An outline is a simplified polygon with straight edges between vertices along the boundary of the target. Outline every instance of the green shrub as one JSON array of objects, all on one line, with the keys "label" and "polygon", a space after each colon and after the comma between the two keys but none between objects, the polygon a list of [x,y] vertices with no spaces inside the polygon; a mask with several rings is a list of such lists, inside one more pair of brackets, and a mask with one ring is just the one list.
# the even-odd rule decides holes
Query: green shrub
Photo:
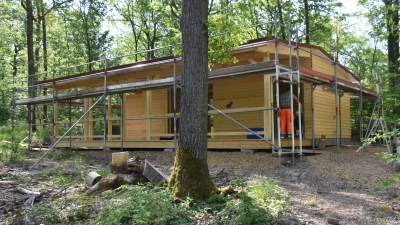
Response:
[{"label": "green shrub", "polygon": [[174,197],[163,188],[138,185],[125,185],[117,189],[118,195],[116,195],[115,203],[106,207],[91,224],[136,224],[140,225],[155,224],[188,224],[190,220],[186,212],[189,206],[188,204],[174,204]]},{"label": "green shrub", "polygon": [[8,164],[12,162],[21,162],[25,159],[27,150],[27,146],[21,143],[24,138],[28,136],[27,130],[21,127],[16,127],[14,131],[14,143],[12,143],[12,131],[11,126],[2,126],[0,129],[0,167]]}]

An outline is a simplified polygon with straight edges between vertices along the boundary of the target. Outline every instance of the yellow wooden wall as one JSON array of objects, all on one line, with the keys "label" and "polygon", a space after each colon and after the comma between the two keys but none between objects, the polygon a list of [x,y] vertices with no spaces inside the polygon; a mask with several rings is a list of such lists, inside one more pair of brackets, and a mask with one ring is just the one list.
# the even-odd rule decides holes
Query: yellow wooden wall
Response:
[{"label": "yellow wooden wall", "polygon": [[[312,55],[312,60],[311,58],[312,65],[311,63],[312,68],[311,69],[319,72],[333,76],[334,74],[334,68],[332,65],[332,61],[325,56],[322,56],[325,58],[320,57],[316,55]],[[341,79],[348,80],[348,79],[345,75],[341,73],[337,70],[336,74],[338,74],[336,76]]]},{"label": "yellow wooden wall", "polygon": [[[319,138],[323,135],[326,135],[326,138],[336,138],[336,134],[334,132],[336,129],[336,122],[334,117],[336,113],[335,98],[334,92],[328,90],[324,90],[324,87],[320,86],[316,86],[314,93],[314,132],[315,138]],[[312,138],[312,118],[311,95],[311,90],[312,88],[310,84],[304,84],[304,110],[305,138]],[[345,94],[341,99],[340,105],[341,107],[342,138],[351,138],[351,131],[350,108],[350,94]],[[340,133],[340,119],[339,122],[339,127],[338,129]]]},{"label": "yellow wooden wall", "polygon": [[342,127],[341,128],[342,134],[342,138],[351,138],[351,122],[350,103],[350,94],[345,93],[343,97],[341,97],[340,105],[341,107],[341,123]]},{"label": "yellow wooden wall", "polygon": [[[146,116],[146,95],[145,91],[140,93],[130,94],[126,94],[124,102],[125,105],[124,110],[124,118],[142,118]],[[124,133],[124,140],[146,140],[146,120],[125,120],[124,123],[125,130]]]},{"label": "yellow wooden wall", "polygon": [[[146,92],[140,92],[142,93],[128,94],[126,95],[124,103],[125,103],[124,112],[124,118],[143,118],[147,117],[146,108]],[[147,140],[147,120],[125,120],[125,126],[124,140]],[[167,89],[160,89],[151,91],[151,115],[162,115],[167,113],[168,106],[167,97]],[[167,119],[151,119],[151,133],[160,133],[162,134],[167,133]],[[150,139],[159,139],[159,137],[153,137]]]},{"label": "yellow wooden wall", "polygon": [[303,115],[302,119],[304,119],[304,121],[302,121],[303,126],[302,128],[304,131],[304,137],[307,138],[312,138],[312,100],[311,102],[312,97],[311,93],[312,89],[312,85],[307,83],[303,85],[304,89],[303,88],[304,95],[304,101],[302,105],[303,107]]},{"label": "yellow wooden wall", "polygon": [[[229,102],[233,102],[232,109],[238,108],[255,107],[264,107],[264,76],[255,76],[253,77],[247,77],[231,79],[213,83],[213,98],[215,107],[219,109],[224,109]],[[233,118],[249,128],[263,128],[263,112],[259,112],[253,112],[229,114],[229,116]],[[222,115],[214,115],[214,132],[245,132],[246,130]],[[232,139],[238,138],[239,139],[247,139],[247,135],[223,136],[217,136],[216,134],[215,138]]]},{"label": "yellow wooden wall", "polygon": [[[163,115],[168,113],[168,89],[160,89],[158,90],[153,90],[152,93],[151,115]],[[164,134],[168,133],[168,119],[163,118],[165,119],[152,119],[151,122],[151,133],[154,134]],[[151,139],[155,140],[159,140],[159,137],[152,137]]]}]

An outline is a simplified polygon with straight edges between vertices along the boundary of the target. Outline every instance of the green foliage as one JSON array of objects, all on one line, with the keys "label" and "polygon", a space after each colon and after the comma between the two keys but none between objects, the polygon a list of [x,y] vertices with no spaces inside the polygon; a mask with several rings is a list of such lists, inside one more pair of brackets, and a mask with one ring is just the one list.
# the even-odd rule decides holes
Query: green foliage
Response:
[{"label": "green foliage", "polygon": [[277,216],[279,211],[284,212],[288,210],[287,200],[289,196],[288,194],[278,187],[275,181],[269,179],[267,180],[254,180],[252,185],[247,188],[250,194],[249,195],[257,200],[259,205],[267,209],[270,215]]},{"label": "green foliage", "polygon": [[103,177],[106,177],[110,172],[110,170],[108,169],[101,169],[101,170],[97,172],[97,173]]},{"label": "green foliage", "polygon": [[41,173],[42,176],[46,177],[47,181],[52,184],[59,186],[68,186],[77,183],[83,183],[85,182],[85,178],[88,171],[65,171],[59,168],[54,168],[47,170],[43,170]]},{"label": "green foliage", "polygon": [[8,164],[11,162],[21,162],[25,159],[27,148],[25,144],[21,143],[20,142],[28,135],[26,130],[21,127],[15,128],[14,131],[14,143],[11,142],[12,138],[12,130],[10,126],[1,126],[0,129],[0,166],[3,166]]},{"label": "green foliage", "polygon": [[[62,161],[72,161],[76,164],[84,164],[88,163],[77,151],[67,150],[53,150],[46,154],[46,158],[49,159],[57,160]],[[44,152],[43,154],[45,154]]]},{"label": "green foliage", "polygon": [[[390,139],[394,136],[397,136],[396,137],[400,135],[400,131],[397,129],[392,130],[394,131],[386,132],[382,132],[382,130],[378,130],[376,134],[375,133],[372,137],[363,140],[363,145],[356,151],[360,151],[364,148],[377,141],[379,139]],[[380,153],[381,157],[386,160],[387,160],[388,163],[392,163],[392,162],[396,163],[400,163],[400,146],[398,146],[396,150],[392,153],[384,152]],[[382,182],[381,184],[385,187],[389,187],[395,183],[400,182],[400,174],[396,174],[391,178]]]},{"label": "green foliage", "polygon": [[312,206],[312,207],[316,206],[316,202],[315,197],[311,196],[309,196],[308,199],[304,204],[308,206]]},{"label": "green foliage", "polygon": [[18,183],[24,184],[28,182],[31,178],[29,176],[25,175],[12,175],[10,178],[10,180],[16,181]]},{"label": "green foliage", "polygon": [[116,197],[115,204],[110,205],[93,220],[90,224],[120,224],[124,223],[137,224],[184,224],[189,222],[189,217],[185,212],[188,208],[188,204],[174,204],[174,197],[160,187],[156,187],[152,188],[148,186],[141,186],[137,185],[131,186],[125,185],[127,186],[122,186],[117,190],[118,194]]}]

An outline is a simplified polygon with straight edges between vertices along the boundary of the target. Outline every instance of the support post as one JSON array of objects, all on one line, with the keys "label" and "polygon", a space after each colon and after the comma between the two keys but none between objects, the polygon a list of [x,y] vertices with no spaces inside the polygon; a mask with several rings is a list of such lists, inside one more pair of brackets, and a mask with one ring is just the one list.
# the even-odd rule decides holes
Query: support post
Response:
[{"label": "support post", "polygon": [[52,76],[52,81],[53,79],[52,86],[52,105],[53,109],[52,116],[52,133],[51,144],[52,146],[55,142],[55,133],[56,127],[55,123],[56,119],[56,97],[55,82],[54,80],[55,76],[55,72],[53,69]]},{"label": "support post", "polygon": [[299,120],[298,128],[299,130],[299,139],[300,159],[301,164],[302,162],[302,141],[303,137],[302,126],[302,115],[304,115],[303,110],[301,94],[301,90],[300,67],[299,47],[299,41],[298,32],[299,28],[297,26],[296,28],[296,49],[295,47],[296,53],[296,64],[297,82],[298,82],[297,87],[298,92],[297,95],[298,100]]},{"label": "support post", "polygon": [[[146,93],[146,117],[149,118],[151,115],[152,96],[152,92],[151,90],[147,90]],[[146,122],[146,140],[151,140],[151,133],[152,125],[151,127],[152,120],[150,119],[147,119]],[[147,80],[151,80],[152,79],[151,76],[147,76]]]},{"label": "support post", "polygon": [[288,33],[289,53],[289,65],[290,71],[289,71],[290,91],[290,102],[291,116],[290,121],[291,119],[291,127],[292,133],[291,137],[292,141],[292,164],[294,167],[295,161],[294,157],[295,151],[295,143],[294,138],[295,140],[294,123],[294,117],[293,110],[294,112],[293,97],[293,84],[292,86],[293,80],[293,72],[292,53],[292,46],[291,37],[290,22],[288,25]]},{"label": "support post", "polygon": [[314,91],[316,87],[316,85],[312,85],[311,90],[311,99],[312,115],[312,149],[315,149],[315,133],[314,128],[315,124],[314,113]]},{"label": "support post", "polygon": [[[72,125],[72,120],[71,105],[71,100],[68,100],[69,106],[69,127],[73,126]],[[72,129],[70,132],[70,138],[69,140],[70,144],[69,148],[70,146],[70,150],[72,150]]]},{"label": "support post", "polygon": [[120,93],[121,101],[121,112],[120,129],[120,137],[121,147],[121,151],[123,151],[124,137],[125,123],[124,119],[124,115],[125,111],[124,112],[125,106],[124,107],[125,100],[124,102],[125,94],[126,93],[122,93],[121,95]]},{"label": "support post", "polygon": [[[112,117],[112,95],[109,95],[108,98],[108,103],[107,107],[108,111],[108,116],[109,118]],[[112,139],[112,121],[110,120],[108,120],[108,141],[111,141]]]},{"label": "support post", "polygon": [[[271,102],[272,102],[271,99],[270,92],[271,94],[270,88],[271,90],[271,81],[270,74],[267,74],[263,76],[264,80],[264,107],[268,108]],[[272,111],[264,111],[263,114],[264,137],[266,138],[270,138],[274,135],[271,132],[271,123],[272,125],[271,115],[273,114]],[[264,63],[265,62],[270,61],[269,52],[266,52],[267,56],[263,58]],[[270,107],[273,108],[273,107],[274,106]]]},{"label": "support post", "polygon": [[359,79],[359,102],[360,120],[359,122],[360,126],[360,143],[363,138],[363,103],[362,86],[362,82],[360,68],[360,61],[358,58],[358,72],[357,72]]},{"label": "support post", "polygon": [[177,132],[176,125],[177,121],[176,110],[176,90],[177,86],[176,81],[176,63],[177,63],[175,55],[174,56],[173,74],[174,78],[173,91],[173,100],[174,122],[174,151],[176,151],[177,143]]},{"label": "support post", "polygon": [[103,116],[103,132],[104,130],[103,139],[103,152],[105,158],[105,154],[107,139],[107,134],[106,130],[107,126],[107,112],[106,108],[107,100],[107,59],[105,59],[104,62],[104,88],[103,86],[104,91],[104,95]]},{"label": "support post", "polygon": [[339,151],[339,137],[338,132],[339,126],[338,128],[339,116],[339,111],[338,98],[337,81],[337,70],[336,68],[337,64],[336,60],[337,55],[335,55],[333,63],[334,71],[334,81],[335,99],[335,109],[336,117],[335,115],[336,129],[335,133],[336,135],[336,150]]},{"label": "support post", "polygon": [[275,42],[275,58],[276,76],[275,80],[276,88],[276,100],[277,120],[277,134],[278,138],[279,158],[279,167],[280,169],[281,159],[281,155],[282,151],[281,146],[281,138],[280,131],[281,133],[280,126],[280,115],[281,111],[279,103],[279,75],[280,71],[279,66],[279,60],[278,47],[279,43],[278,36],[278,31],[277,14],[274,14],[274,30],[275,36],[274,34]]}]

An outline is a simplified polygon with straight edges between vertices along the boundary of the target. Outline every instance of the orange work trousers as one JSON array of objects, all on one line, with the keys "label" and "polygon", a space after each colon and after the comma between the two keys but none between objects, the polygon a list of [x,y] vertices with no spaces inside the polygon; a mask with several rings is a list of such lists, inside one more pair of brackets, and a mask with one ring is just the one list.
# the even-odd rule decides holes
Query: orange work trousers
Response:
[{"label": "orange work trousers", "polygon": [[281,109],[280,121],[280,125],[281,133],[286,133],[287,131],[289,135],[290,134],[292,133],[292,125],[291,118],[292,114],[291,109]]}]

